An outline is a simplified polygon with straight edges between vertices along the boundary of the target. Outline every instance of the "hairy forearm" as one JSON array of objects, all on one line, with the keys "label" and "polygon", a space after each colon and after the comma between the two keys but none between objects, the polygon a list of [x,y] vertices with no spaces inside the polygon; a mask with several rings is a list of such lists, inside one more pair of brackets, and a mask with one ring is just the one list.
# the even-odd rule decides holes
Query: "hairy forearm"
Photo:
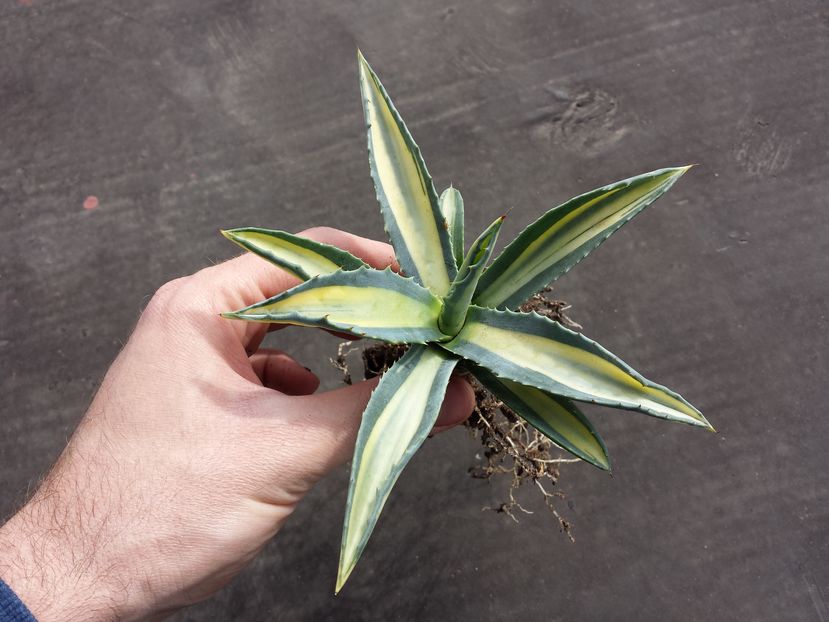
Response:
[{"label": "hairy forearm", "polygon": [[107,546],[114,536],[111,532],[113,504],[108,502],[106,509],[96,507],[98,499],[106,498],[104,490],[90,490],[89,481],[60,468],[60,463],[28,503],[0,529],[0,575],[41,622],[111,620],[120,617],[119,610],[133,586],[123,584],[121,577],[125,576],[107,556]]}]

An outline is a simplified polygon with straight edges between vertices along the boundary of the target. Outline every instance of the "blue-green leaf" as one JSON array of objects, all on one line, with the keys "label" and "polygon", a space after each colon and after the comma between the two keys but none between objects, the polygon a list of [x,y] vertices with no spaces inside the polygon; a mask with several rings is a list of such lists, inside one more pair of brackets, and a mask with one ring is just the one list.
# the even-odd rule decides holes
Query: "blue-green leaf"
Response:
[{"label": "blue-green leaf", "polygon": [[604,443],[585,416],[573,402],[563,397],[503,378],[499,378],[487,370],[479,366],[474,366],[472,371],[476,379],[507,406],[557,445],[578,457],[603,470],[610,470],[610,463]]},{"label": "blue-green leaf", "polygon": [[368,266],[362,260],[339,248],[282,231],[250,227],[221,231],[225,237],[247,250],[252,252],[284,269],[300,279],[304,280],[317,276],[334,272],[338,270],[352,270]]},{"label": "blue-green leaf", "polygon": [[497,219],[475,240],[460,267],[457,275],[443,301],[443,307],[438,322],[440,328],[446,335],[455,335],[463,325],[473,295],[478,282],[493,251],[504,216]]},{"label": "blue-green leaf", "polygon": [[464,327],[455,338],[441,345],[451,351],[491,371],[497,376],[572,399],[638,411],[657,417],[710,428],[709,424],[701,413],[679,395],[643,377],[614,355],[589,339],[539,315],[487,309],[471,306]]},{"label": "blue-green leaf", "polygon": [[359,53],[360,83],[367,130],[368,146],[371,173],[387,231],[402,270],[441,297],[445,295],[456,272],[456,267],[446,223],[439,207],[437,195],[418,148],[380,81],[363,56]]},{"label": "blue-green leaf", "polygon": [[387,269],[383,271],[360,268],[349,272],[341,271],[313,278],[269,299],[223,316],[234,319],[311,326],[344,332],[361,337],[369,337],[395,343],[423,343],[445,338],[438,328],[437,321],[442,302],[429,291],[410,278],[405,278]]},{"label": "blue-green leaf", "polygon": [[464,203],[460,192],[455,188],[450,186],[440,195],[439,202],[440,209],[447,224],[447,229],[449,232],[452,249],[456,264],[459,268],[462,263],[464,258]]},{"label": "blue-green leaf", "polygon": [[352,571],[364,549],[392,487],[407,463],[427,437],[437,419],[451,372],[457,362],[455,358],[434,347],[415,345],[383,375],[366,408],[358,435],[351,472],[336,590],[340,590]]},{"label": "blue-green leaf", "polygon": [[670,188],[690,166],[662,169],[620,181],[576,197],[553,209],[529,226],[494,260],[481,279],[473,302],[480,306],[495,308],[516,308],[534,293],[566,272],[626,223]]}]

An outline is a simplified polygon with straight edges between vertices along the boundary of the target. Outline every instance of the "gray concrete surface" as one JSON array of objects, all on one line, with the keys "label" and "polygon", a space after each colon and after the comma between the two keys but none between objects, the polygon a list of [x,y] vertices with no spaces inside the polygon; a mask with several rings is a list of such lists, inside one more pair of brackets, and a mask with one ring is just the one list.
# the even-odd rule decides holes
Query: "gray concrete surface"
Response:
[{"label": "gray concrete surface", "polygon": [[[465,195],[470,227],[478,229],[512,206],[503,240],[564,198],[617,179],[665,165],[700,163],[672,192],[559,282],[556,290],[591,336],[698,405],[720,431],[718,435],[612,410],[595,410],[594,421],[609,445],[616,471],[612,478],[580,464],[564,469],[564,515],[574,523],[575,545],[540,511],[518,524],[481,508],[501,499],[504,486],[467,478],[477,446],[459,429],[428,442],[401,478],[361,564],[341,597],[332,596],[345,492],[345,470],[320,485],[273,544],[229,589],[176,620],[829,620],[829,419],[827,415],[829,256],[827,101],[829,97],[829,11],[825,2],[735,0],[422,2],[271,2],[248,0],[4,0],[0,8],[0,445],[0,512],[6,517],[55,458],[149,297],[164,281],[235,254],[217,229],[257,224],[295,230],[323,223],[382,238],[381,222],[368,173],[354,53],[359,45],[386,83],[421,146],[439,188],[453,182]],[[320,372],[336,343],[332,337],[292,331],[278,342]],[[99,207],[83,209],[92,195]]]}]

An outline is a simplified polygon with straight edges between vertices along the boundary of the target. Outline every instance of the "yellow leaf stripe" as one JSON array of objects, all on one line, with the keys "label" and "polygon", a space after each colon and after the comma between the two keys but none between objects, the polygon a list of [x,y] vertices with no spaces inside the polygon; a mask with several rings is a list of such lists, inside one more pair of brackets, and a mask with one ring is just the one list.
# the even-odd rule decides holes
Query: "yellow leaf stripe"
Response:
[{"label": "yellow leaf stripe", "polygon": [[464,327],[454,339],[441,345],[459,355],[472,360],[499,376],[573,399],[640,411],[653,416],[711,428],[700,412],[678,395],[646,379],[598,344],[552,321],[537,315],[485,309],[472,306]]},{"label": "yellow leaf stripe", "polygon": [[328,274],[340,269],[351,270],[366,266],[364,262],[346,251],[335,247],[282,231],[257,228],[240,228],[221,232],[224,236],[243,248],[264,258],[303,280],[323,274]]},{"label": "yellow leaf stripe", "polygon": [[456,360],[437,349],[426,346],[413,346],[391,369],[384,374],[365,411],[358,436],[350,480],[336,590],[340,590],[359,559],[391,490],[402,470],[430,432],[438,415],[448,381]]},{"label": "yellow leaf stripe", "polygon": [[657,170],[612,184],[577,197],[553,209],[525,229],[493,262],[481,279],[474,300],[478,306],[515,308],[540,289],[566,272],[609,237],[613,233],[669,189],[673,184],[690,166]]},{"label": "yellow leaf stripe", "polygon": [[419,151],[382,85],[364,58],[360,53],[359,58],[361,92],[366,122],[371,172],[387,231],[402,269],[406,275],[411,276],[440,296],[445,295],[455,274],[455,264],[445,220],[440,211],[435,190]]},{"label": "yellow leaf stripe", "polygon": [[404,278],[388,270],[383,271],[361,268],[346,272],[341,271],[313,278],[272,298],[235,312],[224,314],[225,317],[255,321],[321,327],[384,340],[395,343],[424,343],[445,338],[437,326],[437,318],[441,308],[441,301],[413,280]]},{"label": "yellow leaf stripe", "polygon": [[503,378],[498,378],[488,371],[476,366],[473,374],[483,385],[507,406],[559,446],[580,458],[604,470],[610,470],[610,463],[605,446],[586,418],[570,400],[550,393]]}]

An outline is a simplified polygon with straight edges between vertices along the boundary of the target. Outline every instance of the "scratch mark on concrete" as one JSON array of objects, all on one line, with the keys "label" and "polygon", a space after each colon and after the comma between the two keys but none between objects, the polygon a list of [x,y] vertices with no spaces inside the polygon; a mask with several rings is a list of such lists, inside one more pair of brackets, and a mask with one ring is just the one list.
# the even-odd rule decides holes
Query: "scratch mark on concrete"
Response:
[{"label": "scratch mark on concrete", "polygon": [[735,151],[735,159],[749,175],[756,176],[770,175],[781,172],[788,166],[795,144],[794,138],[779,135],[770,122],[758,118],[744,124],[741,141]]},{"label": "scratch mark on concrete", "polygon": [[628,127],[618,121],[618,104],[616,98],[603,91],[595,89],[587,89],[574,94],[557,92],[555,96],[567,106],[562,111],[561,104],[540,110],[536,116],[528,122],[531,137],[541,140],[551,140],[575,150],[587,153],[599,153],[620,141],[629,131]]},{"label": "scratch mark on concrete", "polygon": [[805,583],[814,607],[820,622],[826,622],[827,618],[827,612],[826,603],[819,586],[814,581],[809,579],[809,577],[805,576],[803,578]]}]

